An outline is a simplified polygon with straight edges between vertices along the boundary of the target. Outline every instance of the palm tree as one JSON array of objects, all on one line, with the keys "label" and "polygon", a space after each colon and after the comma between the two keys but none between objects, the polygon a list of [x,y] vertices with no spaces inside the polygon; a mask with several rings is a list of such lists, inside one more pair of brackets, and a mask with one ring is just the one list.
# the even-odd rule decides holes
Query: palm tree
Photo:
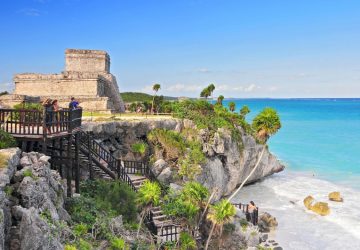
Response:
[{"label": "palm tree", "polygon": [[275,109],[269,108],[264,108],[254,119],[252,125],[253,128],[256,133],[256,136],[258,140],[264,143],[268,140],[270,136],[274,134],[281,128],[281,124],[280,119]]},{"label": "palm tree", "polygon": [[211,94],[210,90],[207,86],[206,88],[204,88],[200,94],[200,97],[205,97],[206,100]]},{"label": "palm tree", "polygon": [[229,105],[229,110],[232,112],[236,111],[235,110],[236,105],[235,102],[231,102],[227,105]]},{"label": "palm tree", "polygon": [[[229,222],[236,213],[236,209],[235,208],[228,200],[224,199],[223,199],[217,203],[216,204],[211,206],[210,209],[209,213],[207,217],[212,223],[212,226],[206,243],[205,250],[207,250],[213,233],[215,228],[219,228],[220,234],[219,233],[219,238],[221,238],[223,229],[223,225]],[[221,242],[219,242],[219,249],[221,245]]]},{"label": "palm tree", "polygon": [[161,87],[161,85],[159,84],[154,84],[152,88],[154,92],[153,101],[152,99],[152,104],[151,113],[153,113],[154,105],[154,101],[156,94]]},{"label": "palm tree", "polygon": [[225,96],[221,95],[219,97],[218,95],[217,102],[218,104],[222,106],[222,103],[224,99],[224,97]]},{"label": "palm tree", "polygon": [[143,183],[143,184],[139,189],[137,195],[137,200],[139,204],[143,209],[142,208],[141,219],[139,225],[139,227],[137,233],[137,238],[138,238],[141,226],[142,223],[146,214],[150,211],[153,206],[154,205],[158,205],[160,201],[161,194],[161,190],[160,185],[156,182],[152,182],[148,180]]},{"label": "palm tree", "polygon": [[240,114],[244,119],[245,117],[249,112],[250,114],[250,110],[248,106],[246,105],[244,105],[240,110]]},{"label": "palm tree", "polygon": [[214,84],[210,84],[207,88],[208,88],[211,96],[213,99],[213,92],[215,89],[215,85]]}]

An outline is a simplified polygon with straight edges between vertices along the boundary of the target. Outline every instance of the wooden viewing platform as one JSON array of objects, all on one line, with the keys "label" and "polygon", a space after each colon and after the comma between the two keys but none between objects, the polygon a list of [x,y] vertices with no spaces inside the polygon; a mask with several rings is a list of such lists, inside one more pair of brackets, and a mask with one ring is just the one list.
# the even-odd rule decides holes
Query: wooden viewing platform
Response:
[{"label": "wooden viewing platform", "polygon": [[73,133],[81,127],[82,109],[72,110],[66,109],[54,112],[49,112],[37,110],[0,109],[0,120],[1,128],[16,138],[21,140],[46,141],[47,139],[51,139],[59,137],[63,137]]}]

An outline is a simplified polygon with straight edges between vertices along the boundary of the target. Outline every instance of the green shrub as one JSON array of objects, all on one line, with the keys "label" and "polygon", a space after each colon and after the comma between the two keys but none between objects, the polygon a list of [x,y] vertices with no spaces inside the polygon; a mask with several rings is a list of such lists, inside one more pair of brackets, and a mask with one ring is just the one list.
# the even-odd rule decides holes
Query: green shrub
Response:
[{"label": "green shrub", "polygon": [[76,224],[73,229],[73,232],[76,237],[80,237],[86,234],[87,234],[88,230],[88,226],[86,224],[80,223],[81,224]]},{"label": "green shrub", "polygon": [[148,145],[144,142],[138,142],[140,143],[135,143],[131,145],[131,148],[134,153],[138,153],[142,155],[144,155],[148,147]]},{"label": "green shrub", "polygon": [[4,189],[5,194],[9,197],[10,196],[11,196],[14,190],[13,186],[6,186]]},{"label": "green shrub", "polygon": [[95,223],[97,217],[101,210],[100,209],[97,205],[95,200],[91,198],[83,196],[79,196],[81,197],[70,198],[68,199],[66,204],[67,208],[68,213],[69,212],[74,223],[84,223],[91,226]]},{"label": "green shrub", "polygon": [[188,250],[197,249],[197,245],[195,240],[189,233],[185,232],[181,232],[180,235],[179,242],[180,240],[180,249],[183,250]]},{"label": "green shrub", "polygon": [[72,245],[67,244],[64,246],[64,250],[77,250],[77,248],[76,247]]},{"label": "green shrub", "polygon": [[236,228],[235,224],[231,223],[226,223],[228,224],[224,224],[224,226],[223,230],[225,234],[230,234],[234,232]]},{"label": "green shrub", "polygon": [[17,143],[13,136],[1,129],[0,130],[0,149],[3,149],[12,147],[16,147],[17,145]]},{"label": "green shrub", "polygon": [[129,249],[129,248],[126,243],[125,240],[117,237],[113,238],[110,242],[110,249],[113,250],[122,250]]},{"label": "green shrub", "polygon": [[82,239],[80,239],[78,243],[78,249],[81,250],[91,250],[93,249],[92,245],[88,242]]},{"label": "green shrub", "polygon": [[33,173],[31,169],[26,169],[23,173],[23,177],[29,177],[34,178],[34,177]]}]

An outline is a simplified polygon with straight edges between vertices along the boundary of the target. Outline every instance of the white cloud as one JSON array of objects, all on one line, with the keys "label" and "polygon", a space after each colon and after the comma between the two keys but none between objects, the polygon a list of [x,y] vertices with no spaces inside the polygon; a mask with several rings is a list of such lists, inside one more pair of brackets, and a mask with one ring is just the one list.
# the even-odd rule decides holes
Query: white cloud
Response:
[{"label": "white cloud", "polygon": [[209,73],[212,71],[207,68],[200,68],[196,70],[197,72],[202,73]]},{"label": "white cloud", "polygon": [[45,12],[43,12],[37,9],[33,8],[25,8],[23,9],[22,9],[18,11],[17,12],[21,14],[23,14],[27,16],[39,16]]},{"label": "white cloud", "polygon": [[168,91],[187,91],[185,92],[193,91],[197,91],[202,89],[204,87],[200,86],[190,85],[180,84],[176,84],[174,85],[169,86],[165,89]]},{"label": "white cloud", "polygon": [[257,89],[260,89],[260,87],[254,84],[250,84],[250,85],[244,88],[244,92],[252,92]]}]

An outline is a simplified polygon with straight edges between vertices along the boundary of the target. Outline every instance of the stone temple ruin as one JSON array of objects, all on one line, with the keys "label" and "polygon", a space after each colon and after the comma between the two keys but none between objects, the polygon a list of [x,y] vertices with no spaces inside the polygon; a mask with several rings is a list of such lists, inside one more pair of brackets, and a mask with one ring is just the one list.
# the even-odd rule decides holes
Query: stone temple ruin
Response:
[{"label": "stone temple ruin", "polygon": [[110,58],[106,51],[93,50],[67,49],[65,52],[65,71],[59,74],[48,74],[26,73],[18,74],[14,76],[15,90],[13,94],[0,97],[3,105],[11,107],[16,104],[26,101],[42,100],[46,98],[57,99],[61,107],[67,108],[71,97],[75,97],[80,102],[80,106],[85,110],[102,112],[106,113],[115,112],[124,112],[124,104],[121,98],[115,76],[110,73]]}]

